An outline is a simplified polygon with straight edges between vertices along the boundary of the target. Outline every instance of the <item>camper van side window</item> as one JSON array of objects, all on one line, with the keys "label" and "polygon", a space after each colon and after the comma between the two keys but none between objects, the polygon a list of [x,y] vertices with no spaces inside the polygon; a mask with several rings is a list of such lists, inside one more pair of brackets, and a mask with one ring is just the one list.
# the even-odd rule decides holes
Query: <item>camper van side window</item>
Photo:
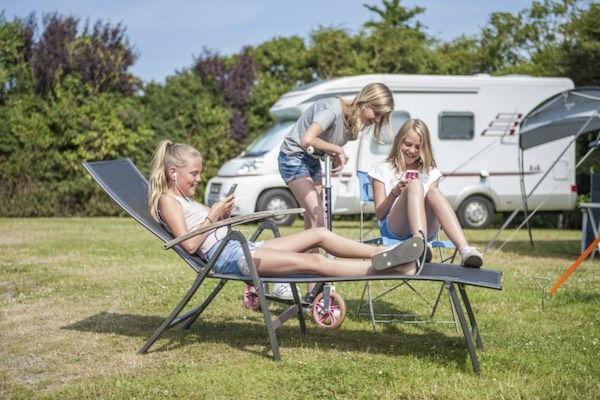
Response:
[{"label": "camper van side window", "polygon": [[443,140],[468,140],[474,138],[474,114],[470,112],[442,112],[439,116],[439,138]]},{"label": "camper van side window", "polygon": [[400,128],[410,117],[409,113],[405,111],[394,111],[391,116],[391,121],[392,136],[390,137],[387,135],[382,135],[382,138],[386,144],[392,144],[393,139]]},{"label": "camper van side window", "polygon": [[387,155],[389,152],[395,136],[401,126],[405,122],[410,118],[410,114],[405,111],[394,111],[391,116],[391,130],[388,135],[387,129],[382,130],[381,138],[383,143],[377,143],[377,141],[372,138],[372,130],[369,131],[369,140],[371,144],[371,153],[379,155]]}]

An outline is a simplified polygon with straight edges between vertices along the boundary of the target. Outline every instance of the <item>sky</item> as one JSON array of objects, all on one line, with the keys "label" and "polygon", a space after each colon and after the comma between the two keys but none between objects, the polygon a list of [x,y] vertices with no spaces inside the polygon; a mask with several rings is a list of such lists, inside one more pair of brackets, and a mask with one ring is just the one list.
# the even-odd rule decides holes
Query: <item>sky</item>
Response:
[{"label": "sky", "polygon": [[[82,27],[87,19],[92,24],[99,20],[115,25],[121,23],[126,29],[126,34],[130,44],[138,54],[138,59],[131,69],[132,73],[147,82],[154,81],[164,84],[165,78],[192,66],[195,59],[206,49],[224,56],[238,53],[247,45],[256,46],[277,37],[289,37],[295,35],[307,39],[310,32],[323,27],[345,28],[351,34],[357,34],[364,23],[372,19],[378,19],[378,15],[365,8],[364,4],[384,9],[383,0],[163,0],[0,0],[0,10],[4,11],[6,20],[12,21],[15,17],[24,18],[34,11],[41,29],[41,15],[56,12],[61,15],[78,17]],[[446,41],[456,38],[463,34],[470,35],[478,34],[493,12],[509,12],[515,14],[531,6],[533,0],[420,0],[401,0],[400,5],[411,9],[418,5],[426,10],[415,18],[426,27],[427,33]]]}]

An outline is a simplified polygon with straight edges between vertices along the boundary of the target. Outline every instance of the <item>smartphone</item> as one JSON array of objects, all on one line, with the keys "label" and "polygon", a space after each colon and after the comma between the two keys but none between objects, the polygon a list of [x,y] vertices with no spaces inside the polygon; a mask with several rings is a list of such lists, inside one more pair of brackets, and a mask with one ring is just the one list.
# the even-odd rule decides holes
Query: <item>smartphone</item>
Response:
[{"label": "smartphone", "polygon": [[404,178],[407,179],[419,178],[419,174],[418,170],[407,170],[406,172],[405,170]]},{"label": "smartphone", "polygon": [[226,197],[228,197],[234,193],[237,187],[237,183],[234,183],[230,188],[229,192],[227,193]]}]

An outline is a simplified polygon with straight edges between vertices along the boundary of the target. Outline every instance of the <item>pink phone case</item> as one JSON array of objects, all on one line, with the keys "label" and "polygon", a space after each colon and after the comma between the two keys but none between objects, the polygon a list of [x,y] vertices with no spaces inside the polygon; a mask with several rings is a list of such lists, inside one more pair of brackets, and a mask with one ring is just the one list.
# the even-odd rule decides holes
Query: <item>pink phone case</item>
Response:
[{"label": "pink phone case", "polygon": [[405,179],[409,179],[418,178],[419,176],[419,171],[415,170],[407,170],[406,172],[405,170],[404,177]]}]

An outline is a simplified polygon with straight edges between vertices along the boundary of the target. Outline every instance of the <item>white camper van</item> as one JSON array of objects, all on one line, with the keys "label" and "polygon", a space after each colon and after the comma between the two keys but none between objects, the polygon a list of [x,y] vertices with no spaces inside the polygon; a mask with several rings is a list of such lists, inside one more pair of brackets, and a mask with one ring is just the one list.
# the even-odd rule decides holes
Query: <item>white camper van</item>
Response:
[{"label": "white camper van", "polygon": [[[471,76],[407,75],[360,75],[316,82],[283,95],[269,110],[276,123],[238,156],[224,164],[216,176],[209,180],[205,196],[206,205],[224,197],[232,184],[237,183],[236,200],[237,214],[297,207],[297,203],[278,172],[277,156],[283,138],[303,111],[317,99],[335,96],[350,98],[355,96],[364,85],[373,82],[384,82],[394,94],[395,109],[392,115],[392,136],[407,118],[420,118],[428,124],[438,167],[444,175],[440,187],[456,211],[463,228],[484,228],[490,226],[494,212],[510,212],[522,204],[520,164],[523,170],[525,193],[529,193],[560,155],[564,153],[549,176],[537,187],[528,202],[528,208],[543,211],[571,210],[576,203],[575,170],[575,147],[567,149],[570,139],[562,139],[521,152],[518,143],[519,122],[530,110],[549,97],[574,87],[573,82],[565,78],[538,78],[527,76],[510,76],[494,77],[484,74]],[[344,148],[350,159],[344,169],[332,177],[332,214],[358,214],[360,202],[357,170],[369,171],[388,154],[392,137],[384,137],[385,143],[377,143],[367,129],[358,140],[349,142]],[[293,214],[277,222],[283,225],[293,223]]]}]

